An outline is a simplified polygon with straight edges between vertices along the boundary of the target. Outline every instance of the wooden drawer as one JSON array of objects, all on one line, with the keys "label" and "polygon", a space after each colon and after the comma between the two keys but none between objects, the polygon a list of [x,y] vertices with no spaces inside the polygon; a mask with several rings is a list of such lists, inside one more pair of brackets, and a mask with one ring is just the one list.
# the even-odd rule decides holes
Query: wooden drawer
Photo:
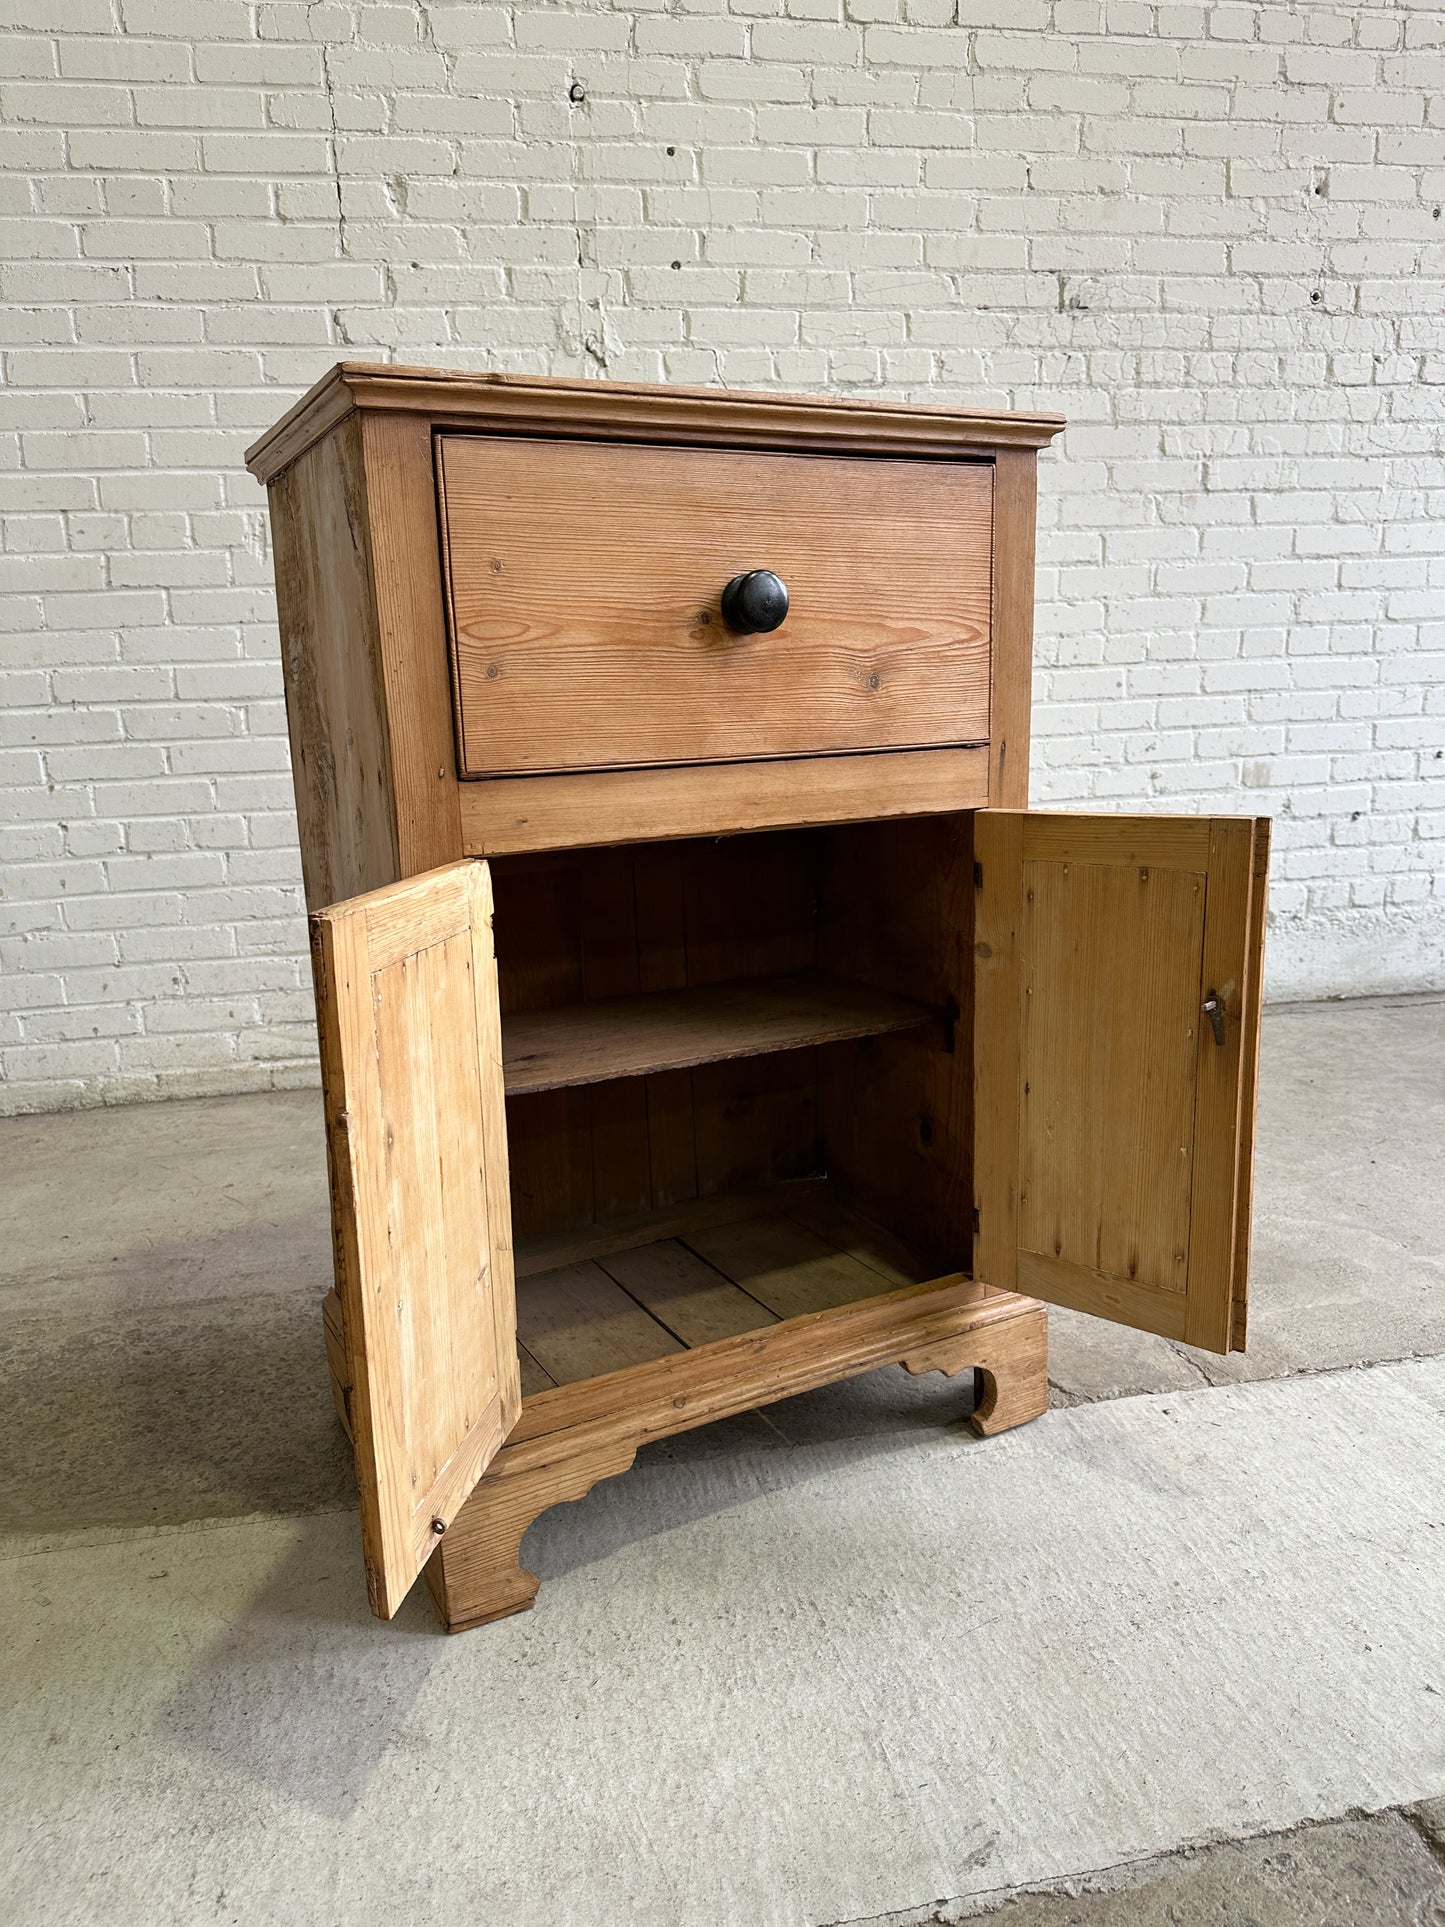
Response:
[{"label": "wooden drawer", "polygon": [[[467,777],[666,765],[978,743],[988,740],[993,466],[981,462],[864,458],[445,434],[438,439],[438,471],[462,775]],[[722,622],[720,592],[732,576],[757,567],[774,570],[789,585],[790,613],[774,632],[738,637]]]}]

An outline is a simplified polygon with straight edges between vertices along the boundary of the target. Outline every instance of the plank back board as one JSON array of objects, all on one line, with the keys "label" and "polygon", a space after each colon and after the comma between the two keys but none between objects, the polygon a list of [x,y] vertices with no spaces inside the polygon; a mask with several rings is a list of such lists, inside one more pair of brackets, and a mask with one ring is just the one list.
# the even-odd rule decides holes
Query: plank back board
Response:
[{"label": "plank back board", "polygon": [[[498,858],[493,868],[504,1035],[511,1039],[533,1013],[579,1000],[693,989],[741,977],[808,969],[816,963],[816,840],[810,832]],[[542,1235],[816,1170],[815,1053],[802,1051],[663,1071],[613,1082],[508,1097],[515,1233],[520,1238]]]},{"label": "plank back board", "polygon": [[[989,734],[993,467],[989,465],[451,436],[438,439],[438,462],[464,775],[473,777],[695,763],[985,742]],[[787,581],[792,605],[781,627],[769,634],[735,636],[723,623],[718,598],[736,573],[769,567]]]},{"label": "plank back board", "polygon": [[[990,810],[975,819],[978,898],[976,928],[976,1273],[987,1282],[1220,1352],[1242,1347],[1253,1104],[1266,825],[1250,819],[1038,815]],[[1222,1041],[1202,1008],[1211,994],[1223,1002]]]},{"label": "plank back board", "polygon": [[342,1306],[369,1598],[377,1615],[389,1619],[516,1421],[520,1400],[497,977],[492,945],[490,876],[486,864],[463,861],[315,913],[312,928],[331,1176],[337,1284]]}]

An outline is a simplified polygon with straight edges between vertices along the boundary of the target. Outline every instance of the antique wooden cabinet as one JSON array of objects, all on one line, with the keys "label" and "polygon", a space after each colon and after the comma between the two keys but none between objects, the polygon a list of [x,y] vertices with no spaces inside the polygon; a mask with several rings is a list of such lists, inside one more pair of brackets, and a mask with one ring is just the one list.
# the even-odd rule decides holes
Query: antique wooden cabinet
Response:
[{"label": "antique wooden cabinet", "polygon": [[628,1468],[640,1443],[895,1360],[914,1372],[975,1373],[980,1434],[1027,1421],[1046,1406],[1045,1300],[1222,1352],[1243,1344],[1267,822],[1247,819],[1027,811],[1036,452],[1063,426],[1053,417],[341,364],[248,453],[269,490],[301,846],[312,929],[332,1184],[336,1284],[323,1309],[337,1410],[354,1440],[371,1606],[390,1617],[424,1566],[445,1625],[459,1629],[529,1607],[538,1582],[518,1564],[522,1532],[542,1510]]}]

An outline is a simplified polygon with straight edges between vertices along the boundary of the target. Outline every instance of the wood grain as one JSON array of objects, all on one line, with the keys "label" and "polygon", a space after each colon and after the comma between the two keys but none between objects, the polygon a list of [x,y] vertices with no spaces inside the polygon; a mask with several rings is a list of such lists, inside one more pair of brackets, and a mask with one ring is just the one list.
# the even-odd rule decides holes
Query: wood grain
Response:
[{"label": "wood grain", "polygon": [[879,1278],[876,1270],[841,1251],[811,1229],[789,1218],[777,1216],[745,1220],[687,1233],[686,1246],[782,1320],[829,1309],[875,1296]]},{"label": "wood grain", "polygon": [[1194,1162],[1194,1117],[1199,973],[1205,922],[1205,875],[1143,866],[1024,862],[1024,887],[1018,1237],[1020,1249],[1165,1292],[1182,1293],[1186,1288]]},{"label": "wood grain", "polygon": [[1032,449],[999,449],[995,461],[993,532],[992,637],[989,745],[989,802],[992,807],[1027,809],[1029,800],[1029,759],[1032,698],[1034,587],[1037,505],[1036,457]]},{"label": "wood grain", "polygon": [[912,1000],[811,971],[616,998],[514,1015],[503,1024],[503,1050],[507,1093],[518,1094],[647,1075],[654,1072],[938,1024],[939,1012]]},{"label": "wood grain", "polygon": [[775,1314],[678,1240],[662,1240],[609,1255],[597,1261],[651,1317],[690,1349],[774,1323]]},{"label": "wood grain", "polygon": [[1207,993],[1216,992],[1224,1001],[1224,1044],[1216,1045],[1207,1020],[1197,1015],[1198,1032],[1194,1186],[1192,1200],[1189,1300],[1185,1331],[1188,1342],[1216,1351],[1230,1350],[1236,1289],[1236,1246],[1241,1185],[1249,1167],[1245,1138],[1254,1121],[1246,1104],[1247,1046],[1245,1019],[1249,1008],[1250,922],[1256,891],[1254,871],[1255,819],[1211,818],[1207,921],[1195,1004],[1196,1014]]},{"label": "wood grain", "polygon": [[527,1465],[495,1464],[493,1477],[478,1486],[462,1522],[441,1542],[426,1568],[427,1583],[445,1630],[458,1633],[531,1609],[540,1583],[536,1575],[520,1565],[520,1549],[527,1529],[540,1513],[555,1504],[580,1499],[600,1480],[630,1470],[637,1448],[623,1441],[595,1447],[561,1464]]},{"label": "wood grain", "polygon": [[602,1225],[591,1224],[533,1237],[517,1244],[516,1269],[520,1277],[639,1246],[653,1239],[671,1239],[705,1227],[773,1213],[808,1209],[827,1190],[823,1178],[809,1178],[753,1191],[701,1197],[669,1205],[661,1210],[651,1209]]},{"label": "wood grain", "polygon": [[541,1267],[545,1246],[532,1249],[518,1264],[518,1327],[524,1366],[533,1361],[557,1385],[618,1372],[684,1347],[696,1348],[792,1317],[877,1296],[880,1285],[907,1286],[926,1280],[921,1261],[876,1226],[834,1201],[822,1180],[812,1180],[722,1200],[695,1201],[684,1210],[637,1217],[623,1236],[613,1228],[552,1246],[570,1261]]},{"label": "wood grain", "polygon": [[[491,891],[485,864],[450,866],[398,889],[417,912],[418,946],[410,952],[399,942],[387,890],[317,914],[312,919],[338,1273],[369,1597],[378,1616],[391,1617],[434,1547],[437,1521],[449,1524],[520,1412],[496,979],[491,946]],[[390,918],[382,962],[371,959],[369,925],[384,913]]]},{"label": "wood grain", "polygon": [[858,1260],[894,1288],[924,1282],[937,1272],[915,1248],[839,1199],[828,1183],[816,1181],[786,1188],[776,1207],[785,1215],[812,1230],[838,1250]]},{"label": "wood grain", "polygon": [[971,938],[973,907],[971,826],[965,815],[835,828],[823,834],[819,894],[819,955],[841,973],[892,994],[909,994],[951,1014],[951,1029],[890,1036],[828,1054],[820,1092],[825,1164],[839,1196],[931,1257],[935,1273],[967,1268],[971,1261]]},{"label": "wood grain", "polygon": [[[337,369],[252,452],[272,488],[286,675],[309,904],[349,899],[314,922],[339,1285],[325,1319],[337,1410],[355,1434],[369,1586],[376,1611],[391,1613],[422,1559],[452,1625],[522,1608],[536,1588],[516,1563],[521,1534],[538,1510],[626,1467],[639,1442],[885,1361],[985,1375],[979,1429],[1020,1421],[1042,1403],[1042,1310],[954,1273],[970,1246],[972,848],[964,810],[1026,801],[1034,453],[1062,425],[1050,417],[349,366]],[[1228,996],[1231,1050],[1199,1076],[1195,1136],[1209,1135],[1214,1250],[1227,1275],[1201,1316],[1242,1329],[1249,1165],[1240,1136],[1252,1086],[1258,975],[1253,921]],[[1168,1212],[1140,1159],[1111,1177],[1148,1234],[1111,1246],[1112,1202],[1068,1220],[1068,1238],[1116,1267],[1157,1269]],[[1037,950],[1070,986],[1079,963],[1022,918],[1024,866],[1121,865],[1119,844],[1023,847],[1056,834],[1045,818],[1014,845],[1020,891],[1000,976],[1016,981]],[[1010,1021],[995,982],[991,1063],[1014,1052],[1012,1097],[979,1083],[980,1199],[1019,1155],[1021,991]],[[793,588],[793,614],[771,638],[725,635],[715,599],[731,573],[774,566]],[[1228,851],[1210,858],[1203,968],[1228,972],[1234,899],[1262,910],[1258,871],[1240,895]],[[782,1214],[758,1191],[745,1211],[720,1194],[821,1171],[834,1169],[843,1209],[806,1182]],[[499,879],[502,982],[491,964],[484,867],[433,867],[498,851],[516,867]],[[548,1029],[526,1080],[503,1099],[503,1028],[527,1052],[527,1025]],[[1152,826],[1155,872],[1196,870],[1190,838]],[[1109,1057],[1088,1059],[1115,1110],[1141,1088]],[[519,1339],[511,1246],[513,1215],[530,1237]],[[775,974],[808,971],[811,1008],[780,1011]],[[1088,1287],[1119,1307],[1147,1284],[1103,1270]],[[992,1220],[1018,1270],[1017,1197]],[[1093,880],[1092,944],[1121,885]],[[444,566],[451,567],[458,673],[449,672]],[[984,1107],[1014,1135],[986,1161]],[[917,1015],[942,1009],[952,1017],[953,1051]],[[446,450],[439,525],[435,436]],[[501,1445],[474,1504],[465,1494]]]},{"label": "wood grain", "polygon": [[385,688],[371,581],[366,480],[359,421],[351,421],[314,446],[271,485],[270,517],[292,770],[307,904],[313,910],[394,881],[400,872]]},{"label": "wood grain", "polygon": [[683,1348],[681,1341],[631,1298],[596,1262],[588,1261],[525,1278],[518,1287],[518,1333],[527,1350],[558,1384],[613,1373]]},{"label": "wood grain", "polygon": [[973,828],[975,903],[973,959],[973,1160],[974,1208],[973,1273],[991,1289],[1011,1291],[1017,1288],[1018,1258],[1020,1064],[1022,1007],[1023,842],[1029,813],[997,810],[976,815]]},{"label": "wood grain", "polygon": [[445,1627],[456,1631],[530,1608],[538,1588],[538,1577],[520,1566],[520,1545],[528,1524],[550,1505],[579,1497],[599,1480],[627,1470],[639,1445],[899,1360],[913,1360],[913,1370],[976,1368],[982,1375],[986,1392],[971,1421],[983,1433],[1036,1417],[1047,1406],[1045,1317],[1041,1305],[1012,1295],[980,1300],[969,1281],[942,1281],[786,1322],[653,1361],[628,1372],[529,1399],[516,1431],[427,1566],[428,1583]]},{"label": "wood grain", "polygon": [[1174,816],[1095,816],[1082,813],[1049,813],[1030,811],[1022,815],[1023,857],[1025,861],[1109,865],[1146,865],[1155,870],[1169,868],[1202,875],[1208,869],[1212,819]]},{"label": "wood grain", "polygon": [[1241,1002],[1241,1087],[1238,1170],[1236,1175],[1235,1240],[1232,1281],[1231,1350],[1246,1349],[1258,1071],[1271,826],[1270,818],[1255,819],[1246,975]]},{"label": "wood grain", "polygon": [[518,1347],[520,1382],[524,1400],[544,1390],[552,1389],[556,1382],[520,1343]]},{"label": "wood grain", "polygon": [[435,509],[431,436],[426,421],[414,415],[368,414],[360,419],[377,642],[384,686],[400,876],[428,870],[463,856],[439,544]]},{"label": "wood grain", "polygon": [[[983,742],[988,736],[992,468],[985,464],[894,462],[633,446],[577,445],[443,436],[437,444],[463,773],[479,776],[793,756],[822,752]],[[787,581],[792,603],[783,626],[767,635],[736,636],[723,623],[718,598],[735,573],[769,567]]]},{"label": "wood grain", "polygon": [[1018,1255],[1018,1278],[1020,1286],[1051,1303],[1174,1340],[1186,1338],[1187,1300],[1183,1292],[1173,1293],[1051,1255],[1021,1250]]},{"label": "wood grain", "polygon": [[348,1438],[354,1441],[354,1427],[350,1410],[350,1373],[346,1358],[345,1324],[339,1294],[334,1287],[325,1296],[322,1307],[324,1340],[333,1402],[339,1422]]},{"label": "wood grain", "polygon": [[459,789],[463,847],[468,855],[489,855],[769,830],[833,822],[920,816],[984,806],[988,798],[988,748],[969,748],[884,752],[691,767],[615,771],[464,782]]},{"label": "wood grain", "polygon": [[694,1202],[683,1211],[638,1216],[622,1236],[614,1228],[553,1246],[571,1261],[540,1268],[545,1246],[535,1248],[518,1264],[518,1328],[524,1359],[531,1358],[557,1385],[615,1373],[684,1347],[695,1348],[805,1313],[877,1296],[880,1284],[907,1285],[923,1281],[924,1273],[885,1233],[832,1202],[821,1180],[777,1186],[750,1196]]},{"label": "wood grain", "polygon": [[[1252,819],[1210,819],[1205,828],[1206,868],[1180,868],[1180,850],[1197,835],[1195,826],[1171,818],[1094,816],[1047,823],[1030,814],[988,811],[975,820],[976,849],[981,869],[977,930],[977,1166],[980,1221],[976,1273],[990,1285],[1020,1286],[1052,1301],[1217,1351],[1229,1349],[1237,1286],[1239,1210],[1248,1167],[1245,1028],[1253,1022],[1249,977],[1250,911],[1262,885],[1253,872],[1257,829]],[[1226,1000],[1225,1044],[1217,1046],[1199,1007],[1210,988]]]},{"label": "wood grain", "polygon": [[[504,1037],[539,1011],[623,991],[647,994],[808,967],[815,961],[816,839],[808,832],[500,858],[494,869]],[[700,1194],[739,1189],[816,1169],[816,1077],[808,1051],[694,1069],[669,1070],[572,1090],[509,1097],[508,1112],[513,1143],[514,1213],[519,1235],[531,1240],[680,1204]]]},{"label": "wood grain", "polygon": [[493,433],[692,443],[781,449],[808,448],[946,459],[964,455],[1043,446],[1066,425],[1058,416],[771,392],[751,394],[712,388],[460,372],[455,370],[345,362],[336,365],[245,453],[247,468],[262,481],[268,480],[354,409],[415,412],[434,422]]}]

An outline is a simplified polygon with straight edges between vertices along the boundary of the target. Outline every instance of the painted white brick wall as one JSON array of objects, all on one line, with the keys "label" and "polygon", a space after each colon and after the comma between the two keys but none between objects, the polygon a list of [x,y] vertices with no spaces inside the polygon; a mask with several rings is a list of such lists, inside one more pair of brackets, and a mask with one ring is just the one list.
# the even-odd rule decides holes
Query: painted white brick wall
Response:
[{"label": "painted white brick wall", "polygon": [[1073,425],[1043,466],[1034,801],[1107,807],[1260,809],[1277,823],[1269,981],[1276,997],[1412,990],[1445,981],[1445,9],[1411,4],[1248,4],[1211,0],[610,0],[381,4],[307,0],[5,0],[0,114],[5,412],[0,447],[3,680],[0,1109],[309,1081],[312,1021],[262,495],[241,469],[242,448],[338,356],[1058,408]]}]

